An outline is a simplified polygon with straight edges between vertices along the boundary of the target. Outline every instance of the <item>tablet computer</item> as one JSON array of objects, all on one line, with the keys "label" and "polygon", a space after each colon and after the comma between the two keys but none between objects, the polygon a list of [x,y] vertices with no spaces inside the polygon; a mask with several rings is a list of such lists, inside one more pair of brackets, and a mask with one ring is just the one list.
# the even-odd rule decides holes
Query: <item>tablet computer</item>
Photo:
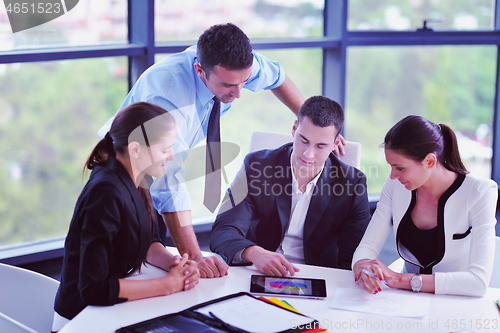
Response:
[{"label": "tablet computer", "polygon": [[322,279],[303,278],[281,277],[275,277],[259,275],[251,275],[251,281],[250,292],[255,294],[270,295],[310,298],[323,299],[327,297],[326,286],[326,281]]}]

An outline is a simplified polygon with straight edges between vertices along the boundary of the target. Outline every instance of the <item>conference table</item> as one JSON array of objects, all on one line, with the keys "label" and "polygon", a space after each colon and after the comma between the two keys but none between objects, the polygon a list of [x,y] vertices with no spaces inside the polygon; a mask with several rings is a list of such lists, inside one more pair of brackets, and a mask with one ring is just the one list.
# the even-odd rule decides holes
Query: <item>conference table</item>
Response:
[{"label": "conference table", "polygon": [[[500,332],[500,311],[495,302],[500,296],[500,288],[489,288],[485,297],[476,297],[441,295],[422,293],[416,294],[410,291],[396,291],[401,293],[430,300],[430,307],[425,316],[416,318],[365,313],[331,308],[330,305],[338,288],[361,289],[354,280],[352,271],[296,264],[300,270],[295,277],[321,278],[326,280],[328,298],[320,300],[283,297],[277,297],[287,302],[300,312],[319,321],[322,326],[332,332]],[[106,333],[113,332],[122,327],[167,314],[181,311],[197,304],[242,291],[249,291],[251,274],[261,274],[252,266],[230,267],[228,276],[211,279],[201,279],[198,285],[191,290],[176,293],[171,295],[121,303],[113,306],[88,306],[64,327],[59,333],[100,332]],[[141,272],[134,275],[130,279],[148,279],[163,276],[166,272],[153,266],[142,267]],[[291,323],[291,327],[301,323]]]}]

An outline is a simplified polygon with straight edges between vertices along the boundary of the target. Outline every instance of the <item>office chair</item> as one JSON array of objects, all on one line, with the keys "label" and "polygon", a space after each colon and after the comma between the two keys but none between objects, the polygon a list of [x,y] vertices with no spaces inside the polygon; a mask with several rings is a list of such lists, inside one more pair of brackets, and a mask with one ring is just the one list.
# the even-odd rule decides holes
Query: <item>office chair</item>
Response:
[{"label": "office chair", "polygon": [[[5,264],[0,264],[0,308],[1,318],[4,325],[14,324],[19,329],[24,328],[26,332],[36,331],[37,332],[51,332],[54,310],[54,304],[55,296],[60,283],[56,280],[41,274],[25,269]],[[11,332],[5,331],[0,329],[1,332]]]},{"label": "office chair", "polygon": [[[254,131],[251,136],[249,152],[253,152],[258,150],[267,149],[272,149],[277,148],[286,143],[292,142],[293,138],[291,134],[272,132],[258,131]],[[361,154],[361,144],[357,142],[347,141],[345,148],[347,154],[340,157],[341,161],[347,164],[355,167],[359,169],[360,168]]]},{"label": "office chair", "polygon": [[388,268],[394,271],[399,273],[402,272],[402,271],[404,267],[404,261],[402,258],[398,258],[389,265]]},{"label": "office chair", "polygon": [[[500,288],[500,237],[497,236],[495,246],[495,255],[494,259],[493,272],[490,280],[489,287]],[[400,272],[403,270],[404,262],[403,258],[398,258],[387,267],[396,272]]]},{"label": "office chair", "polygon": [[17,333],[38,333],[37,331],[33,330],[26,326],[1,313],[0,314],[0,332]]}]

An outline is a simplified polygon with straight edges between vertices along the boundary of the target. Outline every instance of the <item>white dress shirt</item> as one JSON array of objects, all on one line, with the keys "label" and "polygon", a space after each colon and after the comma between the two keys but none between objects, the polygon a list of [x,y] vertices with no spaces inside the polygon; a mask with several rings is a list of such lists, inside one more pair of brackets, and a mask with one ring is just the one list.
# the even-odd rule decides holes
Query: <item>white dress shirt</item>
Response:
[{"label": "white dress shirt", "polygon": [[[277,251],[278,253],[282,253],[290,262],[295,263],[304,264],[303,237],[304,223],[315,186],[318,179],[323,169],[307,184],[304,192],[300,191],[298,182],[295,176],[295,173],[292,166],[292,200],[289,224],[283,240]],[[290,164],[292,165],[292,162],[290,158]]]}]

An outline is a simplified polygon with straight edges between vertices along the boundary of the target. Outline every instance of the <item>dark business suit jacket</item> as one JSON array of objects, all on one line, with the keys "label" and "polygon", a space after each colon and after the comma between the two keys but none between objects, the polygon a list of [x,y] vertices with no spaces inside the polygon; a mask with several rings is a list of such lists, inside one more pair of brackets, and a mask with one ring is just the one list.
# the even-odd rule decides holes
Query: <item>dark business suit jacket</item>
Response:
[{"label": "dark business suit jacket", "polygon": [[124,277],[143,260],[152,242],[152,234],[148,217],[144,203],[130,176],[121,163],[111,156],[105,166],[95,166],[89,180],[78,198],[65,243],[65,251],[60,286],[56,296],[55,309],[61,316],[71,319],[88,305],[111,305],[124,300],[118,298],[119,288],[119,279]]},{"label": "dark business suit jacket", "polygon": [[[247,155],[244,162],[247,178],[248,195],[239,203],[233,201],[234,207],[218,215],[212,229],[210,249],[221,256],[229,264],[237,252],[251,245],[257,245],[271,251],[276,251],[281,243],[289,224],[291,209],[291,196],[292,172],[290,164],[290,156],[293,144],[289,143],[275,150],[263,150]],[[307,213],[303,230],[304,258],[306,264],[346,269],[350,269],[352,256],[362,237],[370,218],[366,187],[366,177],[361,171],[338,160],[334,155],[330,154],[315,187]],[[225,205],[230,201],[231,187],[226,195]]]}]

